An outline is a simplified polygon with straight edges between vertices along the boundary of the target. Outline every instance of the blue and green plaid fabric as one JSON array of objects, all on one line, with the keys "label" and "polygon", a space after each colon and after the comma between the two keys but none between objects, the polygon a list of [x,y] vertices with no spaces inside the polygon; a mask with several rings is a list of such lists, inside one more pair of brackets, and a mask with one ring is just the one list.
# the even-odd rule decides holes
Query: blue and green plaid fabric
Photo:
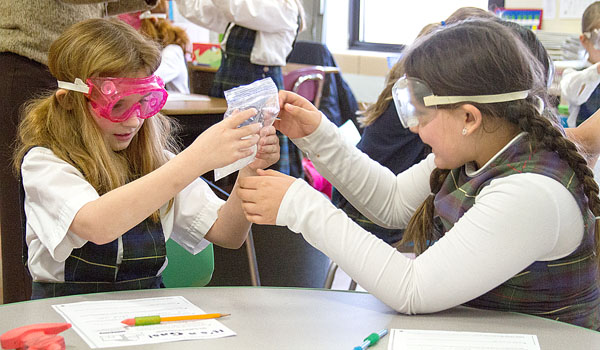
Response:
[{"label": "blue and green plaid fabric", "polygon": [[50,283],[46,282],[34,282],[32,288],[32,299],[88,293],[140,289],[159,288],[162,284],[162,276],[156,276],[166,259],[166,246],[161,224],[152,222],[149,218],[122,235],[123,255],[121,264],[117,265],[118,239],[104,245],[97,245],[88,241],[83,247],[73,250],[65,262],[65,282]]},{"label": "blue and green plaid fabric", "polygon": [[[565,186],[577,201],[584,219],[585,230],[584,237],[579,247],[571,254],[563,258],[552,261],[537,261],[497,287],[481,296],[467,303],[466,305],[481,308],[526,313],[569,323],[600,331],[600,295],[598,279],[598,258],[595,252],[594,236],[595,224],[594,217],[587,206],[587,199],[583,192],[583,187],[568,164],[554,152],[539,148],[525,135],[501,154],[493,163],[477,176],[472,178],[466,175],[465,166],[451,171],[435,199],[435,211],[437,226],[441,231],[435,235],[440,236],[452,228],[465,212],[472,207],[479,192],[493,180],[519,173],[535,173],[551,177]],[[535,216],[535,207],[530,214]]]}]

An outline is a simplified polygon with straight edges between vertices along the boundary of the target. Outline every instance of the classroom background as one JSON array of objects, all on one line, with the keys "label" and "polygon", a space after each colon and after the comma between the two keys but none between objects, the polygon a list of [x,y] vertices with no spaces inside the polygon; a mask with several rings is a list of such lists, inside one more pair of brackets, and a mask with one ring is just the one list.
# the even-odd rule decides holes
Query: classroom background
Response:
[{"label": "classroom background", "polygon": [[[373,103],[384,86],[385,76],[399,55],[397,44],[412,41],[416,35],[415,31],[427,24],[441,20],[460,7],[473,6],[485,8],[489,6],[502,7],[508,9],[543,9],[541,26],[534,28],[540,39],[547,49],[555,63],[557,69],[554,83],[550,90],[560,99],[557,86],[562,69],[572,65],[576,58],[578,38],[581,31],[581,15],[586,6],[594,1],[588,0],[439,0],[423,1],[418,4],[410,4],[402,2],[392,5],[386,0],[373,0],[368,2],[370,17],[366,17],[366,23],[373,23],[373,27],[361,32],[353,23],[352,18],[357,18],[362,14],[360,6],[368,6],[361,0],[303,0],[307,16],[307,29],[299,34],[298,40],[316,42],[325,44],[331,52],[342,76],[348,84],[360,107]],[[220,35],[194,25],[187,21],[173,8],[170,15],[175,24],[185,28],[193,43],[217,43]],[[311,268],[317,265],[321,271],[310,278],[323,278],[328,268],[328,259],[315,250],[304,256],[311,261],[304,262]],[[292,262],[271,260],[265,263],[272,266],[258,266],[262,270],[274,269]],[[299,238],[290,242],[290,252],[297,244],[303,250],[313,249]],[[279,237],[294,237],[289,234],[276,231],[282,228],[268,228]],[[0,301],[3,301],[2,274],[0,272]],[[391,34],[398,42],[391,43],[386,41]],[[256,246],[258,256],[264,254],[257,249],[269,249],[265,247]],[[415,11],[426,11],[424,15],[414,16]],[[2,259],[0,259],[0,271],[9,267],[1,266]],[[273,280],[269,283],[276,286],[279,281]],[[369,22],[368,18],[377,18],[377,21]],[[382,24],[380,29],[376,27],[375,22]],[[399,7],[390,11],[389,6]],[[284,274],[280,274],[282,278],[289,278]],[[255,240],[259,233],[265,232],[255,232]],[[290,268],[289,273],[294,273]],[[395,24],[389,24],[393,20]]]}]

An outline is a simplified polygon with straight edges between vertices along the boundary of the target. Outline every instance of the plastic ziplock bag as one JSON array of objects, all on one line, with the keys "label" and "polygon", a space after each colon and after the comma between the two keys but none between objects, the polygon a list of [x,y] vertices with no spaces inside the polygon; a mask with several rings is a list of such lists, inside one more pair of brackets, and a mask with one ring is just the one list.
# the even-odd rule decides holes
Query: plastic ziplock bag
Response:
[{"label": "plastic ziplock bag", "polygon": [[[272,125],[279,111],[279,107],[278,88],[270,77],[253,82],[250,84],[237,87],[224,92],[228,107],[224,115],[224,119],[228,117],[234,112],[253,108],[257,110],[257,114],[238,126],[239,127],[255,123],[260,123],[262,127],[267,127]],[[251,163],[255,159],[257,150],[256,144],[253,148],[253,154],[224,167],[220,168],[214,170],[214,177],[216,181],[242,168]]]}]

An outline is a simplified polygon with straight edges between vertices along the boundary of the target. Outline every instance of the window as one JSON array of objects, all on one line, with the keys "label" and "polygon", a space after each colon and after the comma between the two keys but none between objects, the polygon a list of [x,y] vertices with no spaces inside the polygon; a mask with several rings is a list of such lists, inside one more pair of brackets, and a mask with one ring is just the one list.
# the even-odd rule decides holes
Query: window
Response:
[{"label": "window", "polygon": [[384,0],[351,0],[349,13],[350,19],[350,32],[349,45],[350,49],[358,49],[382,51],[400,51],[404,45],[412,42],[423,27],[428,24],[439,22],[446,18],[458,8],[468,6],[486,9],[490,6],[502,6],[498,0],[430,0],[414,1],[398,0],[394,1]]}]

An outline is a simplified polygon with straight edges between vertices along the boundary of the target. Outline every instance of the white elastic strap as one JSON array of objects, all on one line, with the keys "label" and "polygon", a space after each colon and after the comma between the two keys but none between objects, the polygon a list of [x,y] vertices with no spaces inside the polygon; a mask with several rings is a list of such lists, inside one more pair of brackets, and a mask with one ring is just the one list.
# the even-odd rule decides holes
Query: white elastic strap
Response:
[{"label": "white elastic strap", "polygon": [[433,95],[424,97],[423,101],[426,107],[438,105],[451,104],[462,102],[491,103],[504,102],[525,99],[529,93],[529,89],[524,91],[520,91],[508,93],[489,95],[463,96],[437,96]]},{"label": "white elastic strap", "polygon": [[141,13],[139,17],[139,19],[145,19],[154,18],[161,19],[165,19],[167,18],[167,14],[163,13],[153,13],[149,11],[144,11],[146,12]]},{"label": "white elastic strap", "polygon": [[90,89],[88,85],[83,82],[80,78],[76,78],[74,83],[73,83],[62,81],[57,80],[58,86],[59,88],[74,91],[85,93],[88,94]]}]

